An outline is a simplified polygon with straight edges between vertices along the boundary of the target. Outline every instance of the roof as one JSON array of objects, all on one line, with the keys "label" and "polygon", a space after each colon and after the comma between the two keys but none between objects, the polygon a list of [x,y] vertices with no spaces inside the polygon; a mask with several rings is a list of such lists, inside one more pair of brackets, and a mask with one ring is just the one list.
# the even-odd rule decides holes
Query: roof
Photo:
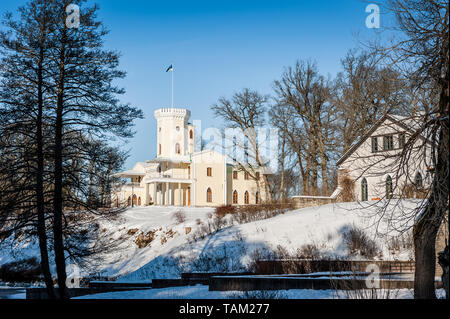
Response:
[{"label": "roof", "polygon": [[[417,117],[408,117],[396,115],[393,115],[386,113],[380,119],[376,121],[368,131],[360,137],[360,139],[355,142],[339,159],[336,163],[336,165],[340,165],[352,154],[353,154],[360,145],[367,140],[378,127],[388,119],[401,127],[406,131],[412,132],[420,128],[420,123],[417,119]],[[424,135],[421,137],[425,139]]]}]

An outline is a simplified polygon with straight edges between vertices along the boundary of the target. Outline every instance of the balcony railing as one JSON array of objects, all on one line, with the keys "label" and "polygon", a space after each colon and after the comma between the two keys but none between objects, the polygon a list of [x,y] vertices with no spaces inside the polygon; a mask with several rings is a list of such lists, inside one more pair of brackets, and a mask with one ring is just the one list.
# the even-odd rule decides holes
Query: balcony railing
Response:
[{"label": "balcony railing", "polygon": [[153,178],[165,178],[182,179],[190,179],[190,176],[187,174],[174,174],[170,172],[163,172],[159,173],[152,173],[147,175],[148,177]]}]

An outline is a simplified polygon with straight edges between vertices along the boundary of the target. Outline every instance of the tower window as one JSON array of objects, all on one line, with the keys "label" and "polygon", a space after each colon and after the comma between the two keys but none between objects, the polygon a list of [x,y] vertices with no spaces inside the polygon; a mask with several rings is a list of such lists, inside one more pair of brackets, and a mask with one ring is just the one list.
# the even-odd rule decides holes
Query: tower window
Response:
[{"label": "tower window", "polygon": [[190,130],[189,135],[190,139],[193,139],[193,130]]},{"label": "tower window", "polygon": [[211,177],[212,175],[212,168],[211,167],[207,167],[207,176]]},{"label": "tower window", "polygon": [[177,154],[181,154],[181,148],[179,143],[176,143],[175,146],[175,153]]},{"label": "tower window", "polygon": [[158,152],[160,156],[161,154],[161,150],[162,148],[160,143],[159,145],[159,149]]},{"label": "tower window", "polygon": [[238,172],[237,171],[233,171],[233,179],[236,179],[237,181],[238,177]]},{"label": "tower window", "polygon": [[244,177],[245,180],[249,180],[249,173],[247,172],[245,172]]}]

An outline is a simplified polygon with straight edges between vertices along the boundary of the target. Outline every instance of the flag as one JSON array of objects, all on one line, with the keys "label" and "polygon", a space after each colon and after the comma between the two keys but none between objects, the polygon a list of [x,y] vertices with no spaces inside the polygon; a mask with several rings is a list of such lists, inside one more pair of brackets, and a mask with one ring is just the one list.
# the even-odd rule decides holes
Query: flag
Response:
[{"label": "flag", "polygon": [[166,72],[173,71],[173,65],[172,64],[167,68]]}]

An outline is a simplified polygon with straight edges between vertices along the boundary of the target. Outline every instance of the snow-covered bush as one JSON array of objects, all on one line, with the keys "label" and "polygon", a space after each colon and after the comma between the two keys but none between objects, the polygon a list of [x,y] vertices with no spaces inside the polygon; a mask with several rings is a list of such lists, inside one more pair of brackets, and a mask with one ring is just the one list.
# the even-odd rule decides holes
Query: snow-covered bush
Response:
[{"label": "snow-covered bush", "polygon": [[375,241],[370,238],[369,237],[364,230],[354,225],[345,232],[343,234],[344,241],[346,245],[350,255],[360,254],[360,255],[365,257],[371,259],[380,253],[380,251]]}]

